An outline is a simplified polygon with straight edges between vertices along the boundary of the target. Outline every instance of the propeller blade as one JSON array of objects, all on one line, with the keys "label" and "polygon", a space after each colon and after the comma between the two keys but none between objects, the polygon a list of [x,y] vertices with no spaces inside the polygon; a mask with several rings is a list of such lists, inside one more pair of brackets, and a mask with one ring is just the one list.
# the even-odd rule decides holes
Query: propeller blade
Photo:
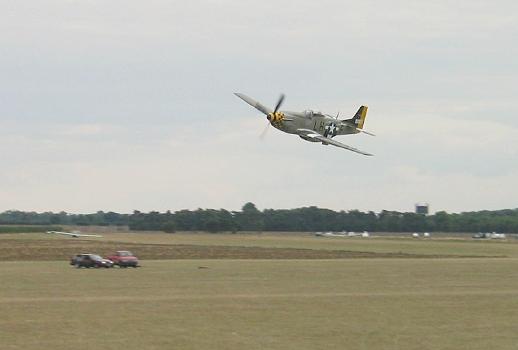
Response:
[{"label": "propeller blade", "polygon": [[269,121],[268,123],[260,135],[260,139],[263,140],[264,140],[265,137],[267,133],[270,128],[269,129],[270,123]]},{"label": "propeller blade", "polygon": [[284,100],[285,96],[284,94],[281,94],[276,106],[273,113],[276,113],[282,104]]}]

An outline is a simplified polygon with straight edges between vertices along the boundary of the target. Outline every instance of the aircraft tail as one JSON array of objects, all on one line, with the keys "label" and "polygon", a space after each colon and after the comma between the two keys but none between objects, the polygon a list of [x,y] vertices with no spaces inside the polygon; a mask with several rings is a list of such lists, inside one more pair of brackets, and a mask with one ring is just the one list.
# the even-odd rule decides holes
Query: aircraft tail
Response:
[{"label": "aircraft tail", "polygon": [[366,118],[368,107],[366,106],[361,106],[356,113],[353,118],[345,120],[345,121],[350,123],[354,125],[359,129],[362,129]]}]

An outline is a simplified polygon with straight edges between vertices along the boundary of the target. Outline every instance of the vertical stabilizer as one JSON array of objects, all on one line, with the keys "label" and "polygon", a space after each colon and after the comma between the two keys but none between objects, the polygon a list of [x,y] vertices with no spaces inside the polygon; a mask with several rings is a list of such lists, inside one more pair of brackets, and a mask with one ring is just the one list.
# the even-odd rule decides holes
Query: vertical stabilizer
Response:
[{"label": "vertical stabilizer", "polygon": [[366,106],[361,106],[356,113],[353,118],[346,120],[348,122],[355,125],[358,129],[362,129],[366,118],[368,107]]}]

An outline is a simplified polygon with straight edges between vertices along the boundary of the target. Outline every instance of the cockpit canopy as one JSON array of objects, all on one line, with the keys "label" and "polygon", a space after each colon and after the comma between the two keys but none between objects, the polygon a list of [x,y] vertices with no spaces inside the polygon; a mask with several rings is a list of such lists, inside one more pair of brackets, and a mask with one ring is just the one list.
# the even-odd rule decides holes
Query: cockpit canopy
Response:
[{"label": "cockpit canopy", "polygon": [[308,118],[312,118],[316,116],[322,115],[323,114],[319,111],[310,110],[308,109],[303,112],[305,117]]},{"label": "cockpit canopy", "polygon": [[313,111],[311,110],[305,110],[304,112],[304,116],[307,118],[312,118],[313,116]]}]

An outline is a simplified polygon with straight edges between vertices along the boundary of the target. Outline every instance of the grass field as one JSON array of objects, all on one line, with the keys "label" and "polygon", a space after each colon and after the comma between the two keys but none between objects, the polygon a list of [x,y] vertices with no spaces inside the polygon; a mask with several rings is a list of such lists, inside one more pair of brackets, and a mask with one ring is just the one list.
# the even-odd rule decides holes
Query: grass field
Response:
[{"label": "grass field", "polygon": [[[218,246],[222,250],[246,246],[253,255],[257,246],[286,253],[292,248],[316,251],[358,251],[376,253],[392,253],[427,254],[435,258],[385,258],[281,259],[277,258],[261,259],[192,259],[144,260],[142,269],[74,269],[64,261],[0,261],[0,349],[221,349],[518,349],[518,245],[514,241],[504,242],[445,240],[424,241],[400,239],[344,240],[322,239],[301,235],[284,236],[272,235],[149,235],[117,233],[90,244],[134,245],[160,251],[164,245],[197,246],[205,250]],[[13,253],[13,240],[25,240],[25,245],[17,246],[22,257],[24,248],[41,245],[46,238],[52,246],[69,248],[70,242],[81,245],[83,240],[29,234],[0,237],[0,250],[8,245]],[[437,258],[444,255],[461,256],[502,256],[498,258]]]}]

